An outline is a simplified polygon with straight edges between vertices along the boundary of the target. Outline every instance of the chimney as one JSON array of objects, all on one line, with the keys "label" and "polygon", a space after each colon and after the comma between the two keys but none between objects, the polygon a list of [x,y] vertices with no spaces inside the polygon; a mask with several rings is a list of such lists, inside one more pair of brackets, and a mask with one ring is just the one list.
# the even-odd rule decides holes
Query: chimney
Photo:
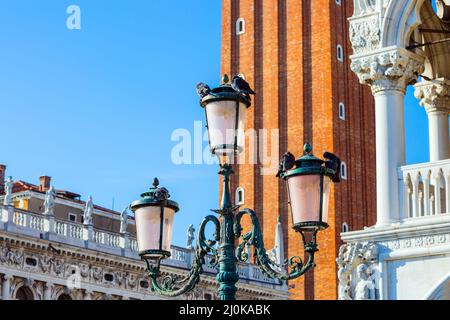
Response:
[{"label": "chimney", "polygon": [[5,181],[6,169],[6,165],[0,164],[0,194],[4,194]]},{"label": "chimney", "polygon": [[42,176],[39,178],[40,184],[39,188],[41,192],[45,192],[50,189],[51,179],[51,177],[47,176]]}]

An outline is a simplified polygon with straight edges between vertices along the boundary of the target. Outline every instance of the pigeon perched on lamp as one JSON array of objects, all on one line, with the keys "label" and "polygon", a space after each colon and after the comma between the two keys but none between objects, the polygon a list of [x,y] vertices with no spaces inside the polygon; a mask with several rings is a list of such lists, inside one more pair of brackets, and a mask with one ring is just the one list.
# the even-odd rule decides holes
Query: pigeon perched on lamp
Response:
[{"label": "pigeon perched on lamp", "polygon": [[196,87],[197,89],[197,94],[199,95],[200,99],[202,99],[209,94],[211,90],[209,86],[206,84],[201,82],[199,83],[198,83]]},{"label": "pigeon perched on lamp", "polygon": [[325,167],[332,169],[335,173],[331,180],[334,182],[340,182],[340,174],[341,160],[335,155],[329,152],[325,152],[322,156],[326,159],[325,163]]},{"label": "pigeon perched on lamp", "polygon": [[288,152],[284,154],[280,163],[279,170],[277,174],[276,173],[276,177],[278,177],[284,172],[293,168],[295,164],[295,157],[292,153]]},{"label": "pigeon perched on lamp", "polygon": [[232,81],[231,86],[234,90],[240,94],[242,94],[247,97],[250,98],[250,94],[254,95],[255,93],[250,87],[250,86],[247,81],[246,81],[242,75],[238,75],[233,77]]}]

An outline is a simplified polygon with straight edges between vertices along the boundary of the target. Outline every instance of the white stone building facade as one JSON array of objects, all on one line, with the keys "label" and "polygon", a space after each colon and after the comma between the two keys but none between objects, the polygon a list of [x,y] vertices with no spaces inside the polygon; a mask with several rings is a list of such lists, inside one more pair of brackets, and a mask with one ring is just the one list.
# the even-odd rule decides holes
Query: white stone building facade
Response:
[{"label": "white stone building facade", "polygon": [[[365,229],[341,234],[344,244],[341,248],[338,258],[339,299],[450,299],[450,150],[449,127],[450,99],[450,43],[447,38],[450,32],[450,0],[381,0],[354,0],[354,15],[349,19],[351,40],[354,52],[351,57],[351,67],[362,83],[370,86],[375,100],[376,136],[377,225]],[[416,97],[427,112],[429,126],[430,162],[421,164],[405,165],[404,98],[407,88],[414,84]]]},{"label": "white stone building facade", "polygon": [[[0,205],[0,300],[126,300],[130,299],[147,300],[167,299],[156,294],[149,289],[149,280],[146,276],[145,263],[138,257],[136,238],[132,233],[123,233],[107,231],[94,226],[58,218],[52,215],[20,209],[12,205]],[[265,278],[257,266],[249,264],[239,264],[238,269],[240,277],[237,295],[238,299],[287,299],[288,295],[287,287],[277,280]],[[161,269],[162,275],[172,275],[185,276],[190,270],[194,257],[194,250],[172,246],[172,257],[163,262]],[[177,299],[209,300],[218,298],[216,291],[218,287],[215,277],[217,270],[209,266],[207,257],[203,275],[197,288]],[[14,193],[8,201],[39,198],[43,201],[44,196],[41,192],[29,191]],[[73,206],[72,211],[82,205],[56,196],[55,201],[59,206]],[[93,215],[102,215],[101,210],[95,209]],[[120,219],[119,212],[110,219]],[[0,200],[4,202],[6,196],[0,196]]]}]

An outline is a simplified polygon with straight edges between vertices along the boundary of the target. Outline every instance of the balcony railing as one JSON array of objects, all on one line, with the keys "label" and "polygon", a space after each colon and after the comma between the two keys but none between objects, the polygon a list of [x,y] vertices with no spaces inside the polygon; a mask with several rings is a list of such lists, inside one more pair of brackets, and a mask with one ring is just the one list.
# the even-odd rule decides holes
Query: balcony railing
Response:
[{"label": "balcony railing", "polygon": [[[139,259],[137,241],[133,235],[110,232],[86,226],[80,223],[76,223],[47,216],[41,214],[23,210],[9,206],[4,207],[0,205],[0,230],[4,230],[18,234],[23,234],[75,246],[87,248],[103,252],[125,256],[134,259]],[[163,261],[163,265],[181,268],[187,270],[191,268],[194,258],[195,250],[172,246],[170,258]],[[280,285],[279,281],[275,279],[271,279],[262,274],[257,266],[246,263],[240,263],[238,267],[238,272],[243,279],[265,283],[269,285]],[[204,272],[215,273],[217,270],[209,265],[212,256],[205,256]]]},{"label": "balcony railing", "polygon": [[400,173],[404,184],[403,189],[404,218],[415,218],[440,215],[446,213],[450,213],[450,159],[440,161],[421,164],[404,166],[400,168]]}]

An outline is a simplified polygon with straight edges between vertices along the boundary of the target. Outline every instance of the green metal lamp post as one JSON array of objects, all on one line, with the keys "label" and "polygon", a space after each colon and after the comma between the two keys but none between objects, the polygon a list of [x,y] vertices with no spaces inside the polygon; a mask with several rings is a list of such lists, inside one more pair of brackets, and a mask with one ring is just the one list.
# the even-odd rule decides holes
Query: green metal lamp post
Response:
[{"label": "green metal lamp post", "polygon": [[[290,153],[286,153],[280,165],[280,170],[277,176],[286,181],[294,230],[300,233],[308,258],[305,264],[299,255],[287,259],[284,265],[280,266],[269,258],[264,247],[262,231],[256,213],[250,209],[241,209],[231,204],[230,187],[230,176],[233,172],[232,166],[226,162],[220,164],[219,175],[222,175],[223,190],[220,209],[212,210],[218,214],[205,217],[199,228],[196,245],[195,259],[192,268],[186,277],[160,276],[160,264],[162,260],[170,257],[170,248],[174,215],[179,209],[178,204],[171,200],[167,189],[159,187],[159,182],[156,178],[151,189],[142,194],[140,199],[132,203],[130,207],[135,214],[139,254],[146,263],[152,290],[162,295],[172,297],[180,295],[194,289],[200,279],[207,254],[212,255],[211,266],[219,269],[216,278],[219,284],[218,292],[221,300],[234,300],[237,291],[236,284],[239,279],[236,263],[248,261],[248,255],[244,250],[247,245],[253,245],[256,253],[255,257],[256,263],[266,276],[282,280],[291,280],[301,276],[314,265],[314,255],[317,250],[316,235],[318,231],[327,228],[328,206],[331,182],[339,182],[339,170],[340,162],[337,157],[329,153],[324,154],[326,161],[313,156],[311,146],[307,143],[304,148],[305,155],[296,160]],[[224,83],[217,88],[211,90],[200,100],[201,106],[205,109],[211,152],[226,159],[242,151],[244,146],[243,132],[246,109],[251,105],[250,97],[234,90],[224,76]],[[250,215],[252,226],[250,231],[242,235],[241,219],[245,215]],[[210,222],[214,224],[215,230],[212,240],[206,240],[205,227]],[[306,234],[311,234],[311,240],[307,240]],[[242,242],[235,245],[240,237]]]}]

